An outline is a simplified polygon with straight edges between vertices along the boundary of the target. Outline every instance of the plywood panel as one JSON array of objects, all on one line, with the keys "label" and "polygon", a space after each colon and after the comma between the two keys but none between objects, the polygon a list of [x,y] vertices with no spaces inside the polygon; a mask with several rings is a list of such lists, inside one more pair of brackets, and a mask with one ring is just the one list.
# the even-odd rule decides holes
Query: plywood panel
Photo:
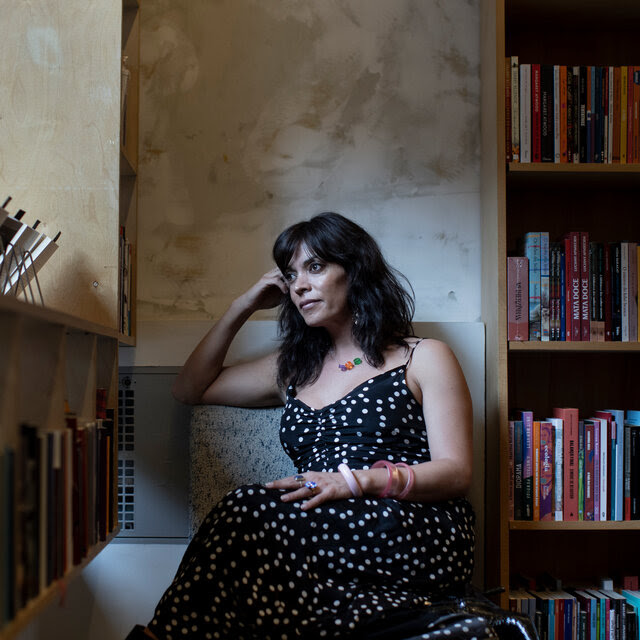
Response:
[{"label": "plywood panel", "polygon": [[0,122],[0,194],[13,196],[12,205],[26,210],[25,222],[33,223],[37,218],[43,222],[41,229],[52,236],[61,231],[60,248],[40,274],[46,305],[110,327],[116,327],[118,207],[121,0],[107,0],[97,3],[88,3],[81,0],[65,0],[65,2],[12,3],[11,11],[4,11],[0,26],[3,48],[0,64],[2,115]]}]

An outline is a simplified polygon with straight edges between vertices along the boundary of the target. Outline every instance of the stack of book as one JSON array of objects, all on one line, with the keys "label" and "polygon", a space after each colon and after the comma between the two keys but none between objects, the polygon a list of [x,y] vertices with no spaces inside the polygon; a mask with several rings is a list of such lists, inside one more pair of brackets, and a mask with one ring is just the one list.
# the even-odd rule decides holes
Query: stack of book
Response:
[{"label": "stack of book", "polygon": [[640,519],[640,410],[603,410],[581,419],[578,408],[553,408],[552,417],[545,418],[536,416],[529,410],[515,410],[509,423],[509,498],[510,520],[555,521],[616,521]]},{"label": "stack of book", "polygon": [[547,640],[560,638],[582,640],[639,640],[640,591],[638,589],[638,576],[623,576],[617,587],[611,579],[602,579],[599,585],[589,585],[577,587],[563,587],[562,583],[556,580],[542,580],[515,579],[516,586],[510,590],[509,606],[511,610],[529,615],[537,629],[539,638]]},{"label": "stack of book", "polygon": [[638,283],[640,275],[639,245],[635,242],[592,242],[587,231],[574,231],[566,234],[558,241],[550,241],[549,232],[528,232],[522,240],[521,255],[507,257],[508,340],[540,341],[638,341],[640,318],[638,311]]},{"label": "stack of book", "polygon": [[37,229],[41,222],[37,219],[31,226],[22,221],[25,214],[24,210],[17,211],[15,215],[10,215],[5,208],[10,200],[9,197],[0,209],[0,293],[7,295],[24,295],[27,300],[41,302],[41,291],[34,292],[32,286],[32,280],[37,277],[38,272],[58,248],[57,242],[60,236],[60,232],[52,239]]},{"label": "stack of book", "polygon": [[0,512],[2,516],[0,560],[0,627],[11,620],[15,614],[56,580],[60,579],[74,566],[81,563],[91,547],[106,538],[116,527],[113,514],[116,497],[112,472],[115,449],[113,411],[104,407],[105,391],[100,389],[98,393],[97,418],[90,421],[82,420],[72,413],[66,415],[66,428],[58,429],[22,424],[15,448],[5,444],[0,453]]},{"label": "stack of book", "polygon": [[529,63],[520,63],[517,55],[506,58],[505,98],[506,118],[506,156],[508,162],[591,163],[640,163],[639,122],[640,84],[640,66],[575,66]]}]

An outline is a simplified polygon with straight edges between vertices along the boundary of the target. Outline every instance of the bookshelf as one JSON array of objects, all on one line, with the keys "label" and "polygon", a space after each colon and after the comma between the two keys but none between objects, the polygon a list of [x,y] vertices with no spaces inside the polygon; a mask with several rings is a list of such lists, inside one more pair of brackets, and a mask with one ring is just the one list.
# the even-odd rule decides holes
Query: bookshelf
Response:
[{"label": "bookshelf", "polygon": [[[2,528],[0,532],[0,639],[14,638],[52,602],[62,597],[66,586],[117,535],[117,424],[111,438],[108,428],[88,427],[83,438],[92,438],[94,478],[89,481],[104,502],[95,504],[96,517],[81,518],[81,523],[82,543],[75,547],[77,520],[67,508],[65,526],[58,524],[38,537],[38,557],[51,557],[51,548],[58,555],[48,576],[41,573],[20,598],[10,597],[14,556],[11,551],[26,538],[7,525],[12,499],[18,504],[20,491],[10,489],[10,470],[18,471],[21,425],[27,423],[39,428],[38,436],[63,445],[57,451],[69,451],[67,461],[74,459],[68,441],[67,405],[81,426],[95,421],[98,407],[97,389],[105,390],[107,410],[117,415],[118,347],[135,344],[135,250],[137,221],[140,3],[136,0],[109,0],[88,5],[83,0],[68,0],[63,3],[14,3],[3,15],[0,31],[8,52],[0,61],[7,98],[0,125],[3,143],[0,193],[12,197],[11,207],[25,209],[24,222],[41,221],[40,230],[52,237],[61,232],[58,250],[39,274],[45,307],[36,306],[10,296],[0,296],[0,440]],[[119,240],[123,232],[131,244],[130,329],[122,331],[120,308],[123,290]],[[122,65],[125,56],[129,71],[126,106],[121,103]],[[66,506],[76,499],[61,490],[57,498],[66,497]],[[9,600],[19,605],[11,612]],[[64,487],[72,485],[66,475]],[[39,511],[39,523],[46,520]]]},{"label": "bookshelf", "polygon": [[[28,304],[11,297],[0,296],[0,351],[3,355],[3,366],[0,372],[0,421],[3,426],[0,436],[0,451],[4,463],[7,450],[13,450],[16,478],[13,492],[3,478],[1,496],[3,520],[2,600],[3,616],[0,620],[0,639],[7,640],[14,637],[49,604],[62,596],[66,584],[80,573],[83,567],[101,551],[117,533],[117,496],[114,500],[110,515],[112,525],[102,539],[98,539],[88,547],[77,562],[73,562],[68,554],[57,576],[43,584],[18,608],[11,620],[7,621],[7,571],[17,573],[16,566],[24,567],[17,545],[25,543],[18,524],[17,508],[21,508],[18,470],[21,464],[18,454],[20,447],[20,425],[27,422],[51,433],[68,431],[65,420],[65,405],[82,420],[90,420],[96,416],[96,388],[106,389],[106,407],[116,412],[117,406],[117,355],[119,335],[117,331],[55,311]],[[51,558],[51,550],[70,544],[71,529],[66,525],[64,535],[44,554]],[[116,496],[117,461],[114,454],[109,465],[112,496]],[[8,491],[14,495],[15,507],[11,530],[6,520]],[[13,530],[14,546],[7,546],[7,534]],[[38,536],[38,557],[42,558],[42,536]],[[47,530],[46,539],[55,538],[55,533]],[[111,450],[118,451],[114,441]]]},{"label": "bookshelf", "polygon": [[[121,178],[121,173],[130,176],[137,171],[139,34],[138,3],[131,0],[109,0],[89,6],[80,0],[45,4],[36,8],[27,3],[14,3],[3,15],[0,33],[10,52],[0,60],[0,73],[11,81],[6,83],[3,115],[0,124],[3,169],[0,178],[0,200],[12,196],[9,213],[25,209],[24,222],[31,224],[40,219],[39,230],[53,239],[60,231],[59,248],[39,275],[45,306],[108,327],[119,328],[120,274],[118,243],[120,228],[123,224],[135,244],[137,185],[133,178]],[[121,54],[128,57],[132,68],[126,114],[126,145],[120,144],[121,102]]]},{"label": "bookshelf", "polygon": [[[588,230],[591,239],[601,241],[640,241],[640,217],[636,214],[640,185],[639,164],[508,163],[505,150],[505,56],[517,55],[522,63],[619,66],[638,63],[633,34],[640,24],[640,6],[620,0],[604,3],[569,0],[492,0],[482,4],[481,24],[482,46],[482,122],[483,316],[487,329],[487,470],[486,501],[487,527],[487,549],[485,583],[488,588],[502,586],[508,590],[510,576],[519,573],[535,576],[546,571],[568,583],[588,581],[596,585],[599,578],[640,572],[637,545],[640,521],[612,522],[538,522],[509,520],[508,421],[512,407],[530,407],[536,416],[548,417],[553,407],[579,407],[581,419],[602,408],[634,409],[640,377],[640,343],[544,342],[507,342],[506,256],[517,255],[517,242],[527,231],[544,230],[554,239],[574,230]],[[499,604],[508,607],[508,591],[504,591]]]}]

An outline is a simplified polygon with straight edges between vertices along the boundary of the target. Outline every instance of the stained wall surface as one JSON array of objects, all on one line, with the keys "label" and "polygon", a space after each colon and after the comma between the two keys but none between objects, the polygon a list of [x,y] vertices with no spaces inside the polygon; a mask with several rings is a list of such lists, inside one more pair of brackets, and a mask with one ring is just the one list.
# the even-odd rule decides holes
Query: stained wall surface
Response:
[{"label": "stained wall surface", "polygon": [[[478,321],[480,314],[479,84],[479,5],[477,0],[146,0],[142,6],[141,89],[140,209],[138,233],[138,319],[142,341],[145,321],[205,320],[219,316],[229,302],[271,267],[270,249],[281,228],[326,209],[338,211],[360,223],[378,239],[388,260],[408,277],[417,293],[416,319],[423,321]],[[274,317],[265,311],[257,319]]]}]

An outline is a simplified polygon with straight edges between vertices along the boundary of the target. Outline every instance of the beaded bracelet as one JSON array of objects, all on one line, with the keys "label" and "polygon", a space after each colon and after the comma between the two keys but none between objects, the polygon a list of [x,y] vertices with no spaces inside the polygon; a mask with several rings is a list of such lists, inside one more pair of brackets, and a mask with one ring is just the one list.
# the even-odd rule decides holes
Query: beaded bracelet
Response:
[{"label": "beaded bracelet", "polygon": [[341,463],[338,467],[339,472],[340,472],[348,485],[353,497],[361,497],[363,494],[362,488],[360,486],[355,476],[349,466],[345,463]]},{"label": "beaded bracelet", "polygon": [[371,468],[377,468],[386,467],[389,475],[387,484],[383,490],[378,496],[379,498],[392,497],[397,494],[400,482],[400,473],[395,464],[385,460],[381,460],[374,463]]},{"label": "beaded bracelet", "polygon": [[404,499],[408,494],[412,488],[414,484],[415,480],[415,475],[413,470],[407,463],[400,462],[395,466],[406,468],[408,473],[408,477],[405,485],[403,489],[396,497],[399,499]]}]

